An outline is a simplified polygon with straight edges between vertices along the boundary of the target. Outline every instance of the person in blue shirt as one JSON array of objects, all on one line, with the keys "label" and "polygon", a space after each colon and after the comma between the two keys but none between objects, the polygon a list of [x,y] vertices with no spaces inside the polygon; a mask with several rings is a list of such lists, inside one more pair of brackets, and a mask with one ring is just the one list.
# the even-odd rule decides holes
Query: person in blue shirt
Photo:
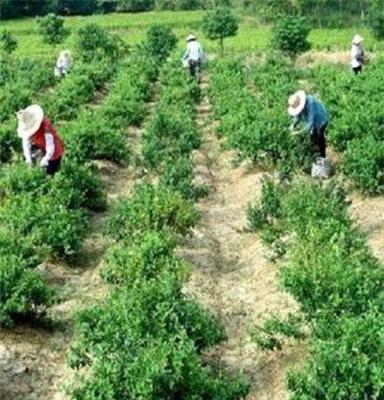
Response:
[{"label": "person in blue shirt", "polygon": [[294,118],[292,126],[293,129],[299,122],[305,122],[305,129],[311,136],[312,142],[319,151],[320,157],[324,160],[326,156],[326,131],[329,120],[329,115],[324,105],[317,99],[313,96],[308,94],[301,90],[289,97],[288,104],[288,114]]}]

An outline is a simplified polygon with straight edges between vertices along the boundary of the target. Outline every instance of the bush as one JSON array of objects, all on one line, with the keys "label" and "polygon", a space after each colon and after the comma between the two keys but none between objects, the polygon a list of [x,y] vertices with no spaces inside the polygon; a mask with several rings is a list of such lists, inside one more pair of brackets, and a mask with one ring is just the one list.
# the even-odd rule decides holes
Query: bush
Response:
[{"label": "bush", "polygon": [[64,27],[64,18],[63,18],[52,13],[42,17],[37,18],[38,27],[38,31],[42,36],[45,43],[56,45],[61,43],[70,32]]},{"label": "bush", "polygon": [[[71,367],[79,368],[83,365],[90,365],[93,374],[87,374],[71,394],[73,399],[95,399],[106,396],[120,399],[123,395],[132,398],[195,398],[232,400],[240,398],[246,393],[246,387],[242,382],[228,378],[214,378],[208,368],[204,367],[198,357],[193,339],[188,337],[187,333],[179,319],[177,308],[181,298],[180,287],[172,274],[164,274],[161,279],[147,281],[129,288],[123,288],[115,292],[104,305],[98,305],[78,315],[76,324],[78,336],[70,354]],[[196,310],[192,311],[192,307],[183,305],[184,311],[192,317]],[[207,326],[205,321],[201,326]],[[195,326],[199,326],[197,319]]]},{"label": "bush", "polygon": [[154,5],[154,0],[116,0],[116,5],[117,11],[126,12],[132,12],[147,11],[152,9]]},{"label": "bush", "polygon": [[2,167],[0,171],[0,191],[1,195],[10,198],[15,195],[26,193],[30,193],[38,197],[44,193],[47,186],[48,180],[46,175],[41,168],[30,168],[24,161],[20,161],[11,164],[7,164]]},{"label": "bush", "polygon": [[62,204],[69,209],[77,210],[82,208],[94,211],[101,211],[106,209],[107,205],[107,199],[105,189],[100,178],[96,175],[96,168],[88,164],[83,164],[76,161],[72,160],[67,156],[59,173],[56,174],[52,180],[52,184],[49,192],[56,202]]},{"label": "bush", "polygon": [[48,287],[42,276],[36,272],[26,268],[24,262],[20,256],[12,255],[0,255],[0,326],[4,326],[9,327],[13,325],[16,319],[23,317],[27,317],[33,314],[38,314],[41,316],[49,305],[53,303],[54,293],[52,289]]},{"label": "bush", "polygon": [[20,149],[20,139],[18,138],[16,133],[17,131],[16,121],[13,120],[8,123],[4,123],[0,124],[0,161],[4,163],[10,161],[14,152]]},{"label": "bush", "polygon": [[372,32],[374,37],[378,40],[380,40],[384,39],[384,11],[380,9],[374,8],[369,12],[367,21],[370,28]]},{"label": "bush", "polygon": [[215,319],[208,310],[204,309],[200,304],[193,300],[182,299],[176,307],[178,317],[189,337],[193,340],[196,347],[199,351],[219,343],[226,339],[224,328],[225,327]]},{"label": "bush", "polygon": [[186,199],[196,200],[207,195],[209,189],[205,186],[196,186],[193,182],[193,173],[194,167],[192,161],[186,157],[179,157],[181,158],[167,160],[165,164],[164,169],[161,174],[160,181],[161,185],[178,192]]},{"label": "bush", "polygon": [[172,31],[170,27],[162,24],[155,24],[150,27],[146,33],[146,37],[145,46],[148,52],[151,56],[157,58],[161,62],[165,60],[170,54],[175,47],[177,42],[177,39],[175,35]]},{"label": "bush", "polygon": [[69,210],[59,203],[52,197],[44,196],[36,198],[34,194],[24,193],[4,200],[0,207],[0,221],[3,229],[8,230],[11,237],[25,238],[23,239],[32,246],[36,253],[55,254],[59,256],[67,256],[72,254],[79,249],[85,234],[85,222],[84,215],[78,210]]},{"label": "bush", "polygon": [[307,23],[305,18],[301,16],[291,15],[281,15],[277,21],[273,28],[273,43],[274,47],[289,55],[290,57],[294,58],[299,54],[309,50],[310,45],[307,39],[310,31],[310,27]]},{"label": "bush", "polygon": [[113,61],[117,59],[119,52],[118,42],[116,38],[105,29],[97,24],[89,23],[77,30],[75,45],[79,55],[84,61],[89,62],[95,59],[106,57],[111,61]]},{"label": "bush", "polygon": [[311,357],[306,362],[302,371],[288,374],[288,386],[296,398],[323,398],[343,400],[360,399],[379,399],[383,397],[384,393],[382,378],[384,372],[382,362],[384,355],[384,342],[382,338],[384,330],[384,319],[382,314],[368,313],[370,314],[353,317],[344,317],[336,323],[332,322],[324,327],[327,331],[326,338],[315,338],[310,344]]},{"label": "bush", "polygon": [[171,273],[178,277],[181,284],[186,278],[187,267],[182,260],[175,256],[174,251],[176,244],[173,238],[165,232],[153,232],[149,231],[144,233],[140,241],[136,243],[133,239],[127,239],[126,243],[111,248],[108,252],[106,258],[106,264],[101,274],[107,282],[117,284],[123,284],[127,286],[132,286],[144,280],[157,279],[162,275]]},{"label": "bush", "polygon": [[10,54],[16,50],[17,46],[17,42],[16,38],[7,30],[5,29],[0,32],[0,53],[6,54]]},{"label": "bush", "polygon": [[56,119],[70,119],[78,114],[78,107],[84,103],[91,100],[94,96],[95,90],[100,89],[113,72],[113,69],[105,59],[100,61],[87,64],[79,64],[72,70],[70,79],[62,80],[56,87],[56,96],[52,99],[49,98],[44,102],[43,107],[47,115],[54,115]]},{"label": "bush", "polygon": [[203,18],[202,23],[202,28],[203,32],[209,39],[214,40],[219,40],[220,43],[221,53],[223,56],[224,48],[224,38],[234,36],[237,34],[238,29],[238,25],[237,21],[230,8],[226,7],[218,7],[213,10],[206,13]]},{"label": "bush", "polygon": [[201,140],[192,116],[187,112],[178,111],[173,107],[166,105],[156,110],[156,114],[143,136],[143,145],[142,152],[145,164],[151,168],[155,168],[163,161],[170,158],[175,158],[189,153],[200,146]]},{"label": "bush", "polygon": [[[326,185],[309,182],[297,181],[291,186],[270,189],[263,194],[256,218],[256,225],[265,233],[276,234],[275,239],[284,238],[287,251],[287,261],[280,271],[280,277],[283,287],[300,303],[300,309],[311,332],[310,353],[303,370],[289,374],[288,385],[294,398],[316,398],[343,399],[382,398],[383,386],[380,380],[383,372],[378,363],[383,351],[379,337],[383,334],[383,297],[382,284],[384,272],[366,244],[364,236],[354,227],[347,210],[345,190],[331,181]],[[274,336],[275,328],[282,329],[290,334],[296,332],[279,325],[262,331],[263,335],[256,336],[256,342],[270,349],[281,347],[281,341]],[[273,207],[268,211],[271,190],[274,196],[279,190],[278,202],[272,201]]]},{"label": "bush", "polygon": [[68,150],[73,158],[75,158],[80,162],[101,159],[105,159],[119,163],[126,161],[128,157],[126,145],[126,135],[122,129],[115,129],[111,127],[102,109],[97,112],[89,111],[81,115],[80,121],[76,122],[75,126],[69,126],[67,130],[63,134]]},{"label": "bush", "polygon": [[159,10],[194,10],[198,9],[203,8],[205,1],[199,0],[155,0],[155,8]]},{"label": "bush", "polygon": [[119,240],[129,239],[134,234],[138,236],[142,235],[146,230],[167,231],[177,234],[185,235],[194,224],[196,224],[199,218],[199,214],[191,203],[183,199],[179,193],[173,192],[168,189],[161,186],[157,187],[146,183],[137,187],[132,197],[126,200],[121,200],[111,212],[107,224],[108,232],[114,239]]},{"label": "bush", "polygon": [[56,12],[60,14],[67,15],[87,15],[95,13],[98,4],[98,0],[85,0],[81,1],[75,0],[47,0],[52,2],[51,8]]},{"label": "bush", "polygon": [[384,146],[383,142],[372,137],[368,137],[361,139],[354,139],[349,143],[342,162],[342,170],[348,179],[351,179],[359,189],[368,194],[379,194],[384,192]]}]

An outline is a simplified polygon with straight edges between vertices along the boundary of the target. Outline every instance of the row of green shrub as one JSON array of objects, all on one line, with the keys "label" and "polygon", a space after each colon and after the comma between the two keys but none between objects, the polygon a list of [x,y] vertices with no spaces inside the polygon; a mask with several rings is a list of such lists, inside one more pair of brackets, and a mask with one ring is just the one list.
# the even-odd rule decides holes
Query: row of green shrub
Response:
[{"label": "row of green shrub", "polygon": [[[192,192],[191,182],[177,177],[169,184],[163,182],[169,163],[182,159],[186,161],[191,150],[187,140],[197,134],[195,117],[195,100],[192,95],[197,89],[197,85],[191,81],[181,68],[172,63],[166,63],[161,74],[161,93],[158,107],[143,140],[143,160],[153,173],[159,176],[160,183],[154,184],[145,181],[138,185],[130,198],[121,200],[109,216],[107,227],[110,236],[115,242],[106,255],[101,275],[111,285],[111,293],[106,299],[79,313],[76,320],[75,331],[76,340],[72,345],[69,358],[70,367],[78,369],[76,383],[69,389],[72,399],[115,399],[119,398],[136,399],[240,399],[245,395],[247,387],[241,380],[231,378],[205,364],[200,357],[202,351],[224,339],[224,329],[205,309],[185,295],[182,287],[188,276],[189,266],[174,253],[178,240],[189,233],[200,217],[193,203],[186,198],[185,191]],[[169,117],[163,113],[165,104],[170,107]],[[153,151],[147,152],[152,142],[156,144]]]},{"label": "row of green shrub", "polygon": [[194,166],[191,156],[192,151],[200,147],[201,139],[195,120],[196,114],[196,105],[199,101],[201,96],[199,85],[195,79],[191,78],[181,66],[180,61],[176,59],[166,64],[160,76],[161,87],[160,92],[160,99],[157,105],[154,116],[150,122],[143,136],[142,143],[142,153],[144,166],[151,171],[157,173],[160,177],[160,182],[164,185],[179,192],[186,198],[195,199],[206,193],[206,188],[198,187],[193,184],[193,174]]},{"label": "row of green shrub", "polygon": [[239,399],[246,393],[246,386],[239,380],[219,375],[201,360],[199,352],[225,338],[223,328],[206,310],[183,294],[182,286],[188,274],[188,267],[184,261],[175,255],[174,251],[179,234],[186,234],[197,221],[199,217],[192,203],[165,186],[143,183],[135,191],[131,198],[121,202],[111,214],[108,225],[109,231],[117,243],[108,250],[102,274],[103,278],[112,285],[111,293],[106,299],[79,313],[76,320],[75,339],[68,358],[71,367],[78,369],[76,383],[70,390],[73,399],[127,398],[132,399],[192,398],[201,399]]},{"label": "row of green shrub", "polygon": [[[60,132],[64,138],[66,150],[61,170],[52,179],[39,169],[30,169],[22,162],[7,164],[0,171],[0,186],[1,190],[0,215],[1,231],[0,235],[2,260],[0,272],[3,278],[0,299],[0,325],[11,325],[20,317],[42,314],[54,300],[53,291],[36,270],[38,264],[50,257],[67,257],[74,256],[81,246],[87,231],[88,210],[101,211],[106,207],[106,197],[100,178],[97,177],[95,169],[87,162],[100,157],[112,158],[121,156],[126,150],[123,128],[119,125],[119,130],[102,123],[108,112],[120,113],[120,122],[129,125],[132,120],[132,110],[124,108],[127,103],[112,101],[122,99],[130,93],[140,92],[142,97],[136,97],[141,106],[148,96],[149,84],[153,74],[152,69],[142,56],[140,65],[138,56],[126,66],[122,65],[114,87],[105,104],[92,112],[79,113],[78,118]],[[102,80],[96,71],[101,71],[104,77],[109,76],[111,70],[104,72],[98,64],[95,69],[89,69],[90,74],[83,76],[93,85],[100,85]],[[84,102],[89,89],[86,85],[67,103],[74,107],[74,98],[77,107],[81,104],[80,97]],[[58,90],[69,87],[79,76],[76,70],[58,85]],[[51,103],[53,118],[60,114],[60,109],[55,108],[57,103]],[[125,84],[126,72],[131,75]],[[103,59],[103,64],[107,65],[107,60]],[[101,119],[97,119],[96,115],[102,115]]]},{"label": "row of green shrub", "polygon": [[336,66],[321,66],[314,69],[310,75],[311,82],[316,92],[318,92],[330,111],[332,117],[329,132],[330,143],[339,151],[343,153],[341,168],[346,177],[352,180],[356,186],[364,192],[370,194],[384,193],[384,147],[382,143],[384,136],[383,123],[384,119],[383,102],[377,89],[384,76],[383,71],[383,59],[377,59],[367,66],[363,74],[354,77],[350,71],[344,70]]},{"label": "row of green shrub", "polygon": [[0,59],[0,121],[2,124],[12,118],[18,110],[30,104],[42,90],[46,90],[49,85],[52,85],[54,80],[52,64],[44,60],[25,58],[20,60],[8,59]]},{"label": "row of green shrub", "polygon": [[[14,153],[20,149],[20,140],[17,136],[16,131],[16,110],[27,106],[38,98],[41,98],[41,104],[47,116],[56,124],[62,121],[72,119],[78,114],[78,110],[81,105],[93,99],[96,89],[100,89],[111,76],[112,71],[108,60],[102,60],[98,63],[90,64],[77,64],[68,77],[56,84],[54,91],[45,95],[31,90],[29,85],[25,86],[8,104],[8,111],[4,111],[7,121],[0,126],[0,161],[5,162],[10,161]],[[27,83],[22,79],[15,81],[14,88],[25,85]],[[25,96],[23,91],[26,87]],[[52,74],[51,69],[48,73]],[[11,95],[12,91],[8,93]]]},{"label": "row of green shrub", "polygon": [[[53,77],[53,67],[38,61],[34,67],[34,60],[25,60],[26,67],[21,69],[19,73],[4,86],[1,94],[5,97],[0,106],[4,122],[0,127],[0,161],[7,162],[11,160],[13,153],[18,151],[20,147],[20,141],[16,134],[16,118],[15,113],[18,109],[26,107],[36,100],[40,102],[46,114],[56,126],[60,121],[72,119],[78,114],[79,106],[93,99],[96,91],[104,87],[105,83],[111,78],[117,66],[116,57],[116,52],[111,53],[103,49],[107,46],[111,47],[110,42],[116,43],[117,39],[98,26],[90,24],[84,27],[79,34],[76,42],[80,53],[73,68],[65,78],[56,83],[53,92],[48,92],[47,87],[48,83],[52,83]],[[28,70],[28,65],[30,65],[31,77]],[[87,40],[87,45],[82,44]]]},{"label": "row of green shrub", "polygon": [[[265,167],[277,166],[284,175],[289,174],[297,168],[308,169],[312,160],[309,135],[292,136],[289,132],[290,121],[286,109],[287,98],[297,88],[296,73],[292,66],[279,57],[272,56],[255,66],[250,75],[253,77],[253,82],[248,82],[247,74],[239,62],[224,60],[215,63],[212,71],[209,88],[215,114],[220,121],[218,133],[226,137],[226,146],[235,150],[240,160],[248,159]],[[253,85],[254,93],[247,87]]]},{"label": "row of green shrub", "polygon": [[95,159],[106,159],[117,162],[126,162],[129,155],[127,143],[127,127],[140,124],[146,115],[146,103],[151,95],[151,84],[157,76],[157,66],[155,60],[143,51],[139,51],[120,67],[119,72],[113,82],[108,95],[101,106],[93,109],[85,110],[78,119],[64,126],[61,131],[68,150],[75,159],[79,162]]},{"label": "row of green shrub", "polygon": [[[262,239],[272,250],[275,257],[284,257],[279,273],[281,284],[300,304],[299,316],[277,323],[267,323],[268,329],[256,336],[257,341],[269,349],[281,346],[281,334],[301,338],[310,327],[309,354],[301,370],[289,372],[288,385],[294,399],[336,399],[340,400],[363,399],[381,399],[384,395],[383,376],[384,336],[384,270],[367,246],[366,239],[348,216],[346,191],[332,181],[325,185],[302,180],[295,181],[292,185],[280,185],[268,178],[264,181],[261,200],[249,209],[248,214],[251,228],[260,233]],[[302,326],[298,328],[297,323],[301,320]]]}]

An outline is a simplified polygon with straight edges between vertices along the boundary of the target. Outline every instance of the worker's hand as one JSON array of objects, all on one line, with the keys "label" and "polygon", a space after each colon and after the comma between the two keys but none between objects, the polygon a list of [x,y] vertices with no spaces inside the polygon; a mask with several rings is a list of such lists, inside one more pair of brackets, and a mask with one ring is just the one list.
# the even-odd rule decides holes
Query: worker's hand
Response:
[{"label": "worker's hand", "polygon": [[296,129],[295,130],[295,125],[293,124],[291,124],[289,128],[290,133],[293,137],[294,136],[301,134],[303,131],[304,130]]},{"label": "worker's hand", "polygon": [[49,162],[50,161],[44,158],[42,158],[40,162],[40,166],[43,167],[47,167]]}]

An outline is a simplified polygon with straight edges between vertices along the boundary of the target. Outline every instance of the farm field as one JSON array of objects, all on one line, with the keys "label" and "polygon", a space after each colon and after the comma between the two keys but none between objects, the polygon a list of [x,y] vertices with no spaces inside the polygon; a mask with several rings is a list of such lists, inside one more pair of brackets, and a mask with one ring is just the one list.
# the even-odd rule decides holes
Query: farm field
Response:
[{"label": "farm field", "polygon": [[[157,12],[70,17],[64,21],[72,33],[61,46],[44,44],[32,19],[0,22],[19,42],[15,52],[0,61],[0,400],[189,399],[214,400],[359,400],[384,399],[384,268],[384,104],[379,87],[384,78],[383,45],[362,29],[370,60],[363,74],[355,78],[349,69],[349,43],[356,29],[312,30],[309,39],[313,48],[294,62],[269,50],[272,29],[242,15],[238,35],[225,40],[225,54],[221,57],[217,43],[205,38],[199,26],[203,12]],[[301,88],[320,97],[331,113],[328,141],[334,172],[330,179],[320,182],[309,178],[312,160],[308,136],[291,136],[286,106],[288,95]],[[66,149],[61,170],[50,179],[38,168],[26,167],[16,129],[16,111],[35,102],[41,104],[61,135]],[[196,32],[209,57],[200,84],[188,75],[179,61],[189,32]],[[61,81],[53,78],[53,66],[59,50],[68,47],[74,55],[74,67]],[[86,46],[77,32],[90,22],[99,24],[104,40],[96,50]],[[167,42],[159,53],[156,40],[171,33],[153,31],[153,24],[167,24],[178,40]],[[115,33],[131,48],[129,52],[116,41]]]},{"label": "farm field", "polygon": [[[90,16],[75,16],[66,18],[66,24],[69,29],[74,30],[87,23],[92,22],[99,24],[123,38],[126,43],[133,45],[140,42],[147,28],[153,23],[164,23],[172,27],[178,37],[185,37],[191,30],[199,34],[203,11],[165,12],[150,12],[130,14],[113,14]],[[261,24],[253,18],[247,17],[240,17],[240,25],[238,35],[232,38],[228,38],[226,46],[227,51],[233,53],[252,53],[256,51],[265,50],[268,46],[270,35],[270,27]],[[15,54],[22,55],[29,55],[38,54],[42,56],[49,56],[50,47],[41,42],[37,33],[36,20],[29,18],[20,20],[0,22],[1,26],[18,36],[20,44]],[[310,40],[316,50],[331,50],[338,51],[348,49],[350,39],[355,33],[354,29],[315,29],[311,31]],[[383,45],[375,40],[367,29],[360,30],[365,38],[365,42],[368,49],[381,49]],[[217,52],[216,44],[200,35],[204,48],[212,52]],[[71,38],[68,38],[68,45],[70,45]],[[182,49],[182,41],[178,45]]]}]

